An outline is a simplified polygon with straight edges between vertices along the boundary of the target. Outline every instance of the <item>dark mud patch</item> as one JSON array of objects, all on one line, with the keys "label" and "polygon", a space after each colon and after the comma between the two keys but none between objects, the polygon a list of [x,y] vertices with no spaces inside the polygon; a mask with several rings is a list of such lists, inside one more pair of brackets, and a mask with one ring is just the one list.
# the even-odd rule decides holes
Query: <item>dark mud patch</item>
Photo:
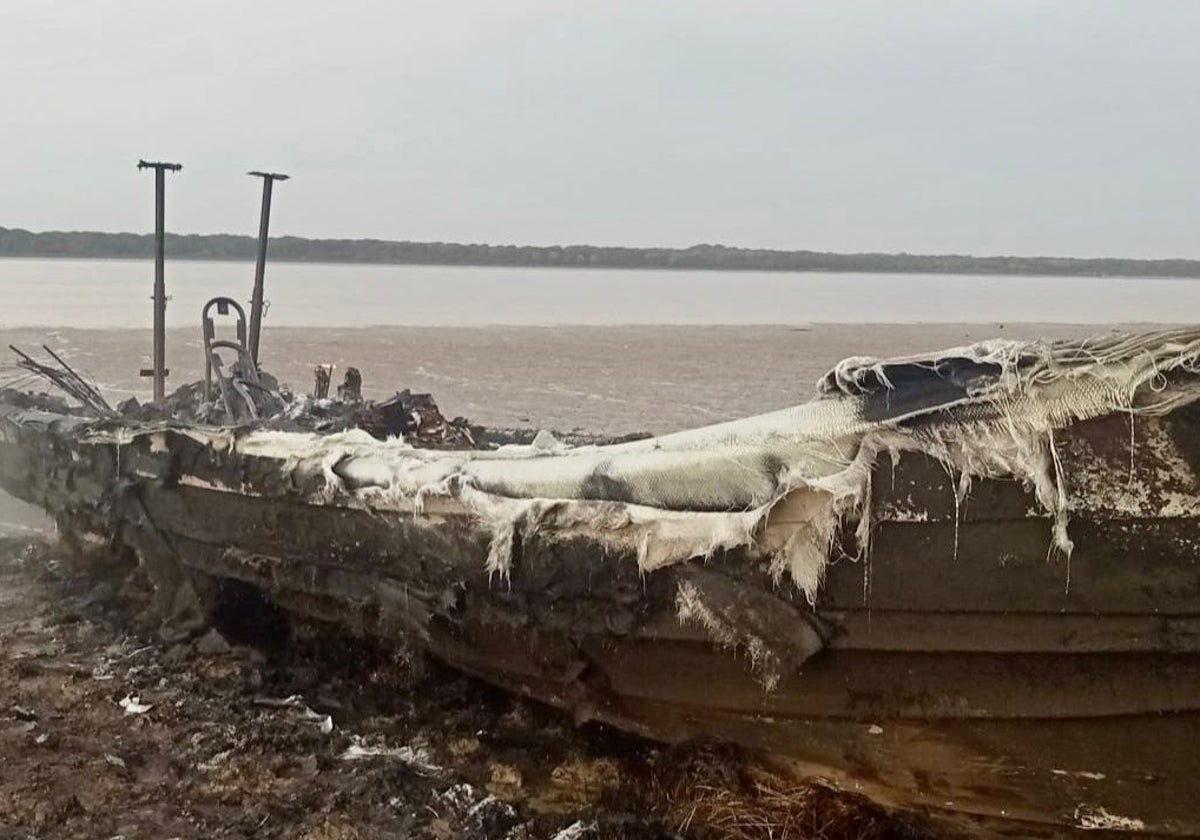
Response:
[{"label": "dark mud patch", "polygon": [[916,836],[869,805],[816,786],[788,784],[743,752],[713,747],[663,748],[596,724],[574,727],[561,713],[511,697],[398,649],[317,624],[293,623],[249,592],[230,590],[218,632],[169,646],[157,641],[147,609],[150,593],[135,567],[101,551],[75,555],[50,544],[0,540],[0,838],[54,837],[199,838],[250,837],[349,840],[390,837],[584,840],[588,838],[895,838]]}]

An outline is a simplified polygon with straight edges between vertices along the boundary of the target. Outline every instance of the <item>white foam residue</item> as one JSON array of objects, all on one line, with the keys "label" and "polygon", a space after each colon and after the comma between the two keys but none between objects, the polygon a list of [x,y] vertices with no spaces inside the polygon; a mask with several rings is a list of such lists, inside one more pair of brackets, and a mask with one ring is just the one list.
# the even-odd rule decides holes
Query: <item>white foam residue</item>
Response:
[{"label": "white foam residue", "polygon": [[1122,816],[1110,813],[1103,807],[1085,804],[1081,804],[1075,808],[1074,817],[1076,827],[1085,830],[1140,832],[1145,830],[1145,822],[1140,819]]}]

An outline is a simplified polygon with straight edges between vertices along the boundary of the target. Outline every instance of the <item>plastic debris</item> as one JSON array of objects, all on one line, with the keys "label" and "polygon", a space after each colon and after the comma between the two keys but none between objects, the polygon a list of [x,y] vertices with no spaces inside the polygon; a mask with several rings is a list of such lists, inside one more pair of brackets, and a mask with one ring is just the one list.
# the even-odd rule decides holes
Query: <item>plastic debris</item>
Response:
[{"label": "plastic debris", "polygon": [[426,773],[440,772],[441,768],[433,762],[432,757],[428,750],[422,747],[403,746],[399,747],[388,747],[380,745],[370,745],[364,742],[361,736],[353,735],[350,745],[339,757],[345,761],[352,761],[378,757],[391,758]]},{"label": "plastic debris", "polygon": [[140,697],[132,695],[128,695],[118,702],[120,706],[124,711],[124,715],[140,715],[149,711],[154,706],[151,704],[144,704],[140,702]]},{"label": "plastic debris", "polygon": [[334,727],[331,715],[327,714],[323,715],[314,711],[310,708],[304,707],[302,714],[302,718],[307,721],[315,723],[322,734],[329,734],[333,731]]},{"label": "plastic debris", "polygon": [[305,721],[315,723],[318,727],[322,734],[329,734],[335,729],[331,715],[318,713],[309,707],[300,695],[291,695],[285,698],[255,697],[252,702],[256,705],[272,708],[294,709],[300,713],[300,718]]}]

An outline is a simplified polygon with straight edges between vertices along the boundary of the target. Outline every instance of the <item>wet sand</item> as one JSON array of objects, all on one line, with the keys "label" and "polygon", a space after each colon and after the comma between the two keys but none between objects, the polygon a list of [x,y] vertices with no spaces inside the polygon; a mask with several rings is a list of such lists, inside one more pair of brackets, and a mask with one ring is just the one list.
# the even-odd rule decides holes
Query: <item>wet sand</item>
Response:
[{"label": "wet sand", "polygon": [[[891,356],[945,348],[988,338],[1077,337],[1113,329],[1075,325],[1023,324],[826,324],[803,327],[771,326],[652,326],[277,328],[263,332],[263,366],[300,392],[310,390],[314,365],[336,363],[335,382],[348,365],[360,368],[368,397],[384,397],[404,388],[433,394],[445,414],[497,426],[591,431],[617,434],[641,431],[659,433],[756,414],[805,401],[814,393],[814,381],[839,360],[852,355]],[[136,376],[139,368],[150,366],[151,331],[131,328],[103,330],[23,328],[0,331],[2,341],[33,352],[45,343],[97,380],[113,402],[130,397],[149,398],[149,381]],[[204,375],[199,329],[180,328],[168,331],[168,390]],[[45,527],[47,521],[34,509],[0,496],[0,523]],[[6,367],[0,381],[11,381],[17,374]]]}]

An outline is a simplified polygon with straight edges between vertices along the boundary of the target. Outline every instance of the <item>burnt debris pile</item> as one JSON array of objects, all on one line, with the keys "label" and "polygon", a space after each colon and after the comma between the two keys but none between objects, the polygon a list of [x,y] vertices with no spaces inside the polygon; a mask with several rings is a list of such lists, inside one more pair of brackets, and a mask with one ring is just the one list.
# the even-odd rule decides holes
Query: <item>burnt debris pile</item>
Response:
[{"label": "burnt debris pile", "polygon": [[452,449],[486,448],[511,441],[515,433],[499,431],[494,436],[462,417],[445,418],[431,394],[404,389],[381,401],[363,398],[361,373],[355,368],[347,367],[343,383],[336,388],[336,396],[329,396],[332,365],[317,366],[313,393],[297,394],[266,371],[240,371],[237,362],[230,369],[227,388],[207,388],[204,380],[185,384],[155,403],[130,397],[111,408],[96,386],[47,347],[43,348],[51,359],[41,362],[13,346],[18,358],[16,368],[29,373],[25,380],[36,377],[50,384],[58,393],[30,393],[10,387],[1,389],[4,404],[78,416],[151,423],[234,426],[280,431],[335,433],[359,428],[378,439],[402,438],[418,447]]},{"label": "burnt debris pile", "polygon": [[[645,432],[616,436],[575,431],[550,434],[534,428],[487,427],[460,416],[447,419],[430,393],[418,393],[406,388],[383,400],[364,399],[362,373],[355,367],[346,367],[341,384],[332,385],[334,365],[317,365],[312,393],[297,393],[264,370],[248,371],[240,358],[228,367],[224,387],[207,386],[204,380],[184,384],[158,401],[142,402],[132,396],[112,407],[89,378],[73,369],[47,346],[50,360],[38,361],[12,346],[19,359],[13,369],[23,374],[0,385],[0,404],[84,417],[151,424],[167,423],[330,434],[359,428],[379,440],[401,438],[419,448],[458,450],[488,450],[511,444],[532,445],[540,434],[544,440],[574,446],[622,443],[649,437]],[[55,390],[40,393],[22,390],[40,378]]]}]

